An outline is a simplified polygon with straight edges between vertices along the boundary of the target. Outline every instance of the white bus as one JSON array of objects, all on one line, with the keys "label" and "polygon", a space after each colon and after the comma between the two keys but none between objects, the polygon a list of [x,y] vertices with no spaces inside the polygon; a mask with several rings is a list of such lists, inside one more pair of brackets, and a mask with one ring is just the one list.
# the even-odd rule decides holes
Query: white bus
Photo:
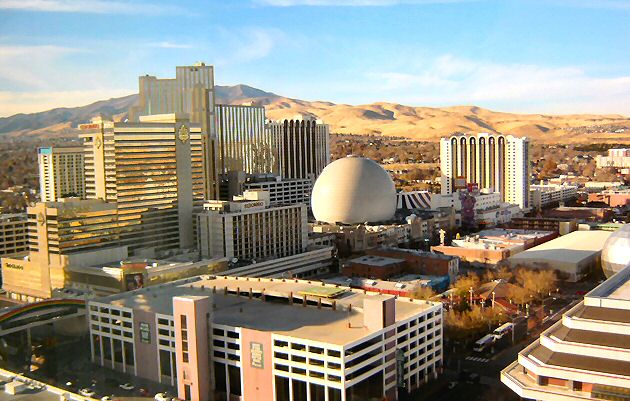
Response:
[{"label": "white bus", "polygon": [[472,349],[476,352],[482,352],[492,345],[496,342],[496,338],[494,334],[489,334],[487,335],[486,335],[475,343],[475,347]]},{"label": "white bus", "polygon": [[493,331],[493,335],[496,337],[496,341],[501,339],[506,335],[512,332],[514,327],[513,323],[505,323]]}]

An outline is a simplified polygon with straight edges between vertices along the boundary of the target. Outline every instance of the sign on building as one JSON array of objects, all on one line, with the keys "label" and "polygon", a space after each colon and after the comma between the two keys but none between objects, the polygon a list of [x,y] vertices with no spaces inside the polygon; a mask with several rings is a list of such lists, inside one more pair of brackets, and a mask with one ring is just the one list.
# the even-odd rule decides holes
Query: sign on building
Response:
[{"label": "sign on building", "polygon": [[264,369],[264,365],[263,344],[255,342],[250,342],[250,355],[251,367],[255,368]]},{"label": "sign on building", "polygon": [[151,342],[151,338],[150,327],[149,323],[144,322],[140,322],[139,327],[140,334],[140,338],[142,343],[150,344]]},{"label": "sign on building", "polygon": [[396,349],[396,363],[397,385],[399,387],[406,387],[404,376],[405,372],[405,365],[406,359],[404,350],[400,349]]}]

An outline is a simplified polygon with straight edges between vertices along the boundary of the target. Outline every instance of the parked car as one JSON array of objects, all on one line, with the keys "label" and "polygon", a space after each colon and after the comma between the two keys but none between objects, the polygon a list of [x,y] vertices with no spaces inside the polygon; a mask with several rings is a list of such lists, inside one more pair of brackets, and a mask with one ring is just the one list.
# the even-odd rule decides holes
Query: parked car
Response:
[{"label": "parked car", "polygon": [[154,396],[154,400],[157,401],[170,401],[173,399],[165,392],[161,392],[163,393],[158,393]]},{"label": "parked car", "polygon": [[79,390],[79,394],[86,397],[92,397],[95,395],[95,391],[91,389],[87,388],[84,388]]},{"label": "parked car", "polygon": [[120,384],[119,387],[120,388],[124,390],[130,391],[134,389],[136,387],[130,383],[123,383],[125,384]]}]

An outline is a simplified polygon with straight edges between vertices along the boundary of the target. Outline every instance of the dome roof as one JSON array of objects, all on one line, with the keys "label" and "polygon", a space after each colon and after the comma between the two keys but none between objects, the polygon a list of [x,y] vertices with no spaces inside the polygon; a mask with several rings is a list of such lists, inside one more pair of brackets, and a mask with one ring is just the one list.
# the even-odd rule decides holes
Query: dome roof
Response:
[{"label": "dome roof", "polygon": [[377,222],[389,220],[394,216],[396,208],[396,192],[393,180],[387,171],[375,162],[366,158],[349,156],[335,161],[324,168],[314,185],[311,200],[313,214],[317,220],[333,224],[335,223],[356,224],[368,222]]},{"label": "dome roof", "polygon": [[602,268],[606,277],[609,277],[621,270],[629,264],[630,264],[630,224],[625,224],[623,227],[613,233],[604,244],[601,256],[601,260]]}]

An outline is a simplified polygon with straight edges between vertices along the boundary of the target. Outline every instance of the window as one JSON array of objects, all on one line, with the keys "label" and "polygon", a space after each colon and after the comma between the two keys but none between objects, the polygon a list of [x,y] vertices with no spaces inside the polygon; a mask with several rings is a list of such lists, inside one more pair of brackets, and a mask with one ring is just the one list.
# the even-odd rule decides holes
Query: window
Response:
[{"label": "window", "polygon": [[241,396],[241,385],[240,368],[232,365],[228,365],[228,371],[230,387],[230,392],[232,395]]},{"label": "window", "polygon": [[306,346],[304,344],[292,343],[291,346],[291,348],[295,350],[299,350],[303,351],[306,350]]}]

